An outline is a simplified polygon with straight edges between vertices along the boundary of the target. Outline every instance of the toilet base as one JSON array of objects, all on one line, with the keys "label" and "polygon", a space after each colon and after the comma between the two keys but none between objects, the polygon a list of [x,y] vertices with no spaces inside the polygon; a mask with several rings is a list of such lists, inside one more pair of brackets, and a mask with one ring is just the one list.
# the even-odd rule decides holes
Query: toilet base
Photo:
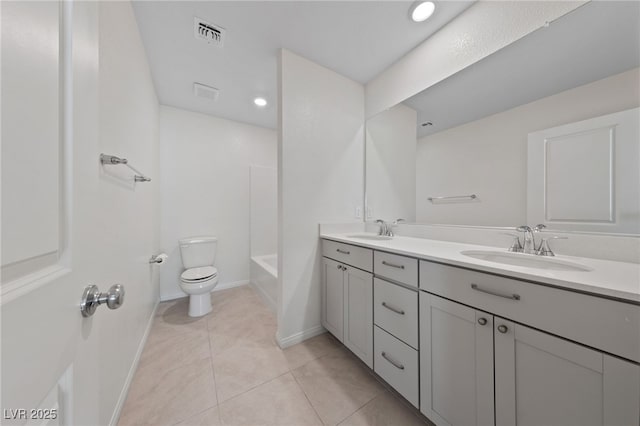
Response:
[{"label": "toilet base", "polygon": [[189,304],[188,313],[189,317],[198,317],[206,315],[212,311],[211,296],[211,292],[207,292],[203,294],[193,294],[189,296]]}]

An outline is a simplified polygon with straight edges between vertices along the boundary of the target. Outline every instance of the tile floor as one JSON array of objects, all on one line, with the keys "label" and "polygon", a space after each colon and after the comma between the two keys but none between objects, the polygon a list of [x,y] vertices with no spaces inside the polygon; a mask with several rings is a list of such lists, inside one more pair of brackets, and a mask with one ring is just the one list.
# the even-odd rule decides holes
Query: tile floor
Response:
[{"label": "tile floor", "polygon": [[423,426],[430,423],[417,415],[415,409],[386,389],[362,363],[329,334],[323,334],[282,351],[275,342],[276,318],[251,287],[242,287],[212,293],[213,313],[195,320],[187,316],[187,299],[162,303],[159,307],[119,421],[119,425],[274,425],[364,425]]}]

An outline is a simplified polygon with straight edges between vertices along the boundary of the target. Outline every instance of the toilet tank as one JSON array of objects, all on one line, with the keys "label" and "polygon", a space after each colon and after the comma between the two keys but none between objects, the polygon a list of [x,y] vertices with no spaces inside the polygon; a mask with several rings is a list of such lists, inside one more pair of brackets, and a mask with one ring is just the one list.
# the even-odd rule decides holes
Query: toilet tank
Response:
[{"label": "toilet tank", "polygon": [[217,237],[202,236],[200,237],[192,237],[179,240],[180,251],[183,265],[185,269],[208,266],[214,266],[217,248]]}]

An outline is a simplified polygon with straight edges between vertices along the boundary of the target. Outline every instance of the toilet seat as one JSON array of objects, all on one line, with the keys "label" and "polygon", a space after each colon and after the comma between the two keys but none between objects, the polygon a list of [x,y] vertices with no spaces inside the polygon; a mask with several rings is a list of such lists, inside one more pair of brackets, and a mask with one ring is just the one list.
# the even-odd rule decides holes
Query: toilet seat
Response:
[{"label": "toilet seat", "polygon": [[217,269],[212,266],[207,266],[205,267],[200,267],[188,269],[184,271],[181,275],[181,281],[187,283],[196,283],[212,279],[212,278],[217,277]]}]

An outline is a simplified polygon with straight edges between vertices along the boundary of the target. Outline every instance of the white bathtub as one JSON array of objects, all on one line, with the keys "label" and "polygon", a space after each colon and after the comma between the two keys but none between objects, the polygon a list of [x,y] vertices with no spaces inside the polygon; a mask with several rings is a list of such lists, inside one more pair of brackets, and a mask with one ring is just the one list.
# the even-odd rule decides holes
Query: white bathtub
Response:
[{"label": "white bathtub", "polygon": [[250,278],[251,286],[256,289],[266,303],[274,312],[276,311],[277,289],[277,254],[268,254],[270,255],[255,256],[251,258],[250,273]]}]

